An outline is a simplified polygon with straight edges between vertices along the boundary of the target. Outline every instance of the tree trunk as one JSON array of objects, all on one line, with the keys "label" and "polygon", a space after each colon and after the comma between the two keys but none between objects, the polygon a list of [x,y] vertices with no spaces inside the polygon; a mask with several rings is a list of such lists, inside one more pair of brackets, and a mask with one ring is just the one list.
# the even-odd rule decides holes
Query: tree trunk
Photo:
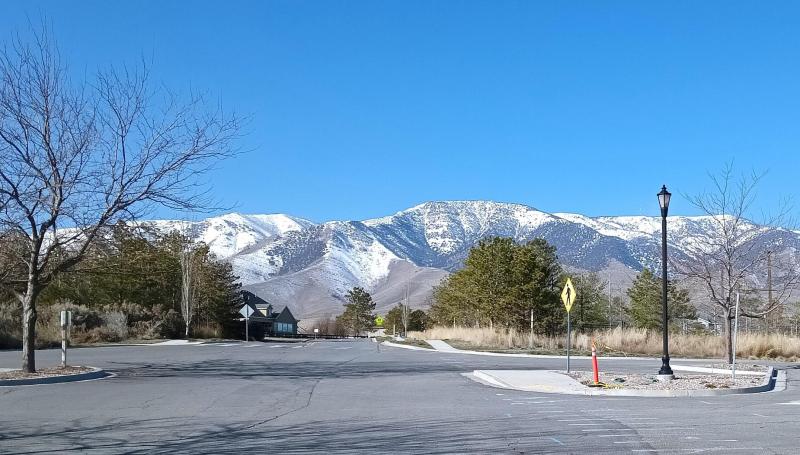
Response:
[{"label": "tree trunk", "polygon": [[724,326],[725,330],[725,339],[727,359],[727,364],[733,364],[733,317],[730,309],[726,309],[725,314],[725,318],[726,322]]},{"label": "tree trunk", "polygon": [[36,294],[29,289],[22,298],[23,313],[22,318],[23,333],[22,331],[22,371],[26,373],[33,373],[36,371],[35,360],[35,328],[37,317],[35,306]]}]

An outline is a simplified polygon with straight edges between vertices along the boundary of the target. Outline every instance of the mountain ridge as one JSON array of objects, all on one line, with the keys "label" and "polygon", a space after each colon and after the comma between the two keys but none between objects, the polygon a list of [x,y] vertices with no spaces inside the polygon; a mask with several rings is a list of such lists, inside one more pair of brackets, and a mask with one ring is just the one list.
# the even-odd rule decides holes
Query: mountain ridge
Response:
[{"label": "mountain ridge", "polygon": [[[363,220],[338,220],[316,223],[286,214],[227,214],[195,222],[160,220],[148,222],[158,229],[167,230],[180,226],[198,241],[204,241],[219,258],[231,262],[245,287],[278,304],[287,304],[300,318],[317,318],[339,314],[346,291],[354,286],[364,287],[375,294],[379,311],[385,311],[403,298],[406,285],[400,286],[396,280],[405,280],[407,286],[414,288],[411,304],[416,307],[427,307],[431,291],[441,278],[460,267],[472,247],[483,238],[495,236],[510,237],[520,242],[540,237],[553,244],[563,265],[572,270],[617,274],[615,281],[627,281],[644,267],[656,268],[660,265],[661,217],[632,215],[591,217],[570,213],[548,213],[524,204],[474,200],[430,201],[385,216]],[[704,251],[712,242],[718,228],[711,216],[669,216],[668,242],[671,256],[682,258]],[[783,229],[769,231],[781,237],[780,242],[800,251],[800,233]],[[755,238],[768,232],[752,223]]]}]

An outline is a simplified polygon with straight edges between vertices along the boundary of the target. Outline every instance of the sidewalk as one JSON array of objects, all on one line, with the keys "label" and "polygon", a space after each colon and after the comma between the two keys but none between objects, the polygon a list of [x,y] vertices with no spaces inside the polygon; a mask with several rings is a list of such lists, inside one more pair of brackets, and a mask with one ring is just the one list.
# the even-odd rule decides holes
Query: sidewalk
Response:
[{"label": "sidewalk", "polygon": [[450,352],[462,352],[462,351],[453,347],[447,343],[441,340],[426,340],[427,343],[437,351]]},{"label": "sidewalk", "polygon": [[[384,345],[398,348],[419,350],[435,352],[445,352],[451,354],[483,355],[493,357],[513,357],[531,359],[566,359],[567,355],[541,354],[519,354],[507,352],[475,351],[454,348],[442,340],[424,340],[434,349],[427,349],[384,341]],[[652,362],[653,361],[660,361],[661,357],[644,357],[630,356],[626,357],[614,356],[602,356],[603,361],[614,360],[626,360]],[[673,357],[673,360],[677,360],[683,362],[703,362],[708,363],[714,359],[686,359]],[[573,355],[569,357],[573,360],[592,360],[592,357],[587,355]]]},{"label": "sidewalk", "polygon": [[[484,351],[464,350],[455,348],[442,340],[425,340],[435,351],[441,352],[476,355],[503,357],[530,358],[553,359],[566,359],[567,355],[524,354],[522,353],[503,353]],[[647,357],[605,357],[604,355],[603,359],[610,360],[628,360],[651,361],[655,358]],[[571,355],[569,358],[579,360],[591,360],[591,356],[583,356]],[[396,347],[407,348],[410,346],[384,342],[384,344]],[[680,359],[691,361],[708,361],[708,359]]]}]

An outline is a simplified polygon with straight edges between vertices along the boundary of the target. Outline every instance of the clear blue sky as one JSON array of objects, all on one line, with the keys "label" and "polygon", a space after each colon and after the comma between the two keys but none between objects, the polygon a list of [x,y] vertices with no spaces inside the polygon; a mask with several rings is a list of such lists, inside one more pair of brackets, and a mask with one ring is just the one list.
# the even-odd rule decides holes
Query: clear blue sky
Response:
[{"label": "clear blue sky", "polygon": [[[770,170],[759,195],[766,208],[781,196],[796,196],[800,154],[800,5],[796,2],[656,2],[346,1],[286,1],[247,2],[107,1],[2,2],[0,28],[3,39],[46,14],[70,66],[91,71],[98,66],[135,62],[143,55],[152,61],[153,76],[173,89],[205,88],[226,106],[253,117],[242,145],[253,151],[223,165],[213,176],[215,192],[225,203],[244,213],[289,213],[314,220],[361,219],[389,214],[427,200],[484,199],[523,203],[545,210],[578,212],[590,215],[659,214],[655,194],[665,182],[674,192],[694,193],[707,186],[706,172],[734,158],[740,170]],[[679,197],[674,199],[671,214],[696,213]]]}]

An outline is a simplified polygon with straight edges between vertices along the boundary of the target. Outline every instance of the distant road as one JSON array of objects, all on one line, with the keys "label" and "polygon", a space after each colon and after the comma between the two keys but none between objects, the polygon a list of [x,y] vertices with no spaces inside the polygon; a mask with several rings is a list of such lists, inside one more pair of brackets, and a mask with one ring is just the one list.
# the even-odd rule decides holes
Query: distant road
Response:
[{"label": "distant road", "polygon": [[[489,357],[416,351],[380,346],[366,339],[296,343],[225,343],[206,345],[113,347],[73,349],[70,363],[100,366],[117,376],[91,382],[0,389],[0,453],[247,453],[575,453],[586,454],[609,453],[798,453],[800,411],[799,370],[790,368],[788,388],[785,392],[727,397],[662,399],[566,396],[508,391],[478,384],[459,374],[477,369],[563,369],[563,360]],[[601,368],[619,371],[641,371],[649,366],[645,362],[601,361]],[[58,350],[37,352],[41,367],[58,364]],[[18,352],[0,352],[0,368],[19,366]],[[589,361],[573,360],[574,368],[589,368]]]}]

